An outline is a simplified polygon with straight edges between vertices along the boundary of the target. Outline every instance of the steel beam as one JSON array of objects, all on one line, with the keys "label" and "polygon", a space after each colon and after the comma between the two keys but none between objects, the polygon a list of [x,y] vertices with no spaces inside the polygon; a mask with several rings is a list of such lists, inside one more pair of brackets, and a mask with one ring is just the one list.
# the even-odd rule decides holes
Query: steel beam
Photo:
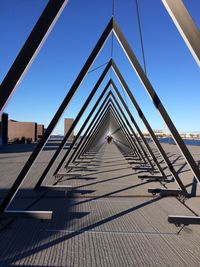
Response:
[{"label": "steel beam", "polygon": [[163,3],[166,9],[178,30],[185,42],[199,67],[200,67],[200,32],[198,28],[195,24],[193,20],[185,6],[182,0],[175,0],[177,1],[171,0],[162,0]]},{"label": "steel beam", "polygon": [[26,218],[32,219],[47,220],[51,220],[52,218],[53,212],[51,211],[37,211],[15,210],[6,210],[4,213],[0,214],[0,219],[15,218],[23,218],[28,219]]},{"label": "steel beam", "polygon": [[29,67],[32,63],[37,54],[41,48],[51,30],[67,4],[68,0],[49,0],[49,1],[29,36],[24,44],[22,48],[2,82],[0,86],[0,115],[2,114],[4,109],[12,94],[15,90],[24,76]]},{"label": "steel beam", "polygon": [[187,225],[193,224],[194,225],[200,225],[200,217],[198,216],[187,216],[173,215],[169,215],[168,218],[168,222],[171,223],[175,224],[176,226]]}]

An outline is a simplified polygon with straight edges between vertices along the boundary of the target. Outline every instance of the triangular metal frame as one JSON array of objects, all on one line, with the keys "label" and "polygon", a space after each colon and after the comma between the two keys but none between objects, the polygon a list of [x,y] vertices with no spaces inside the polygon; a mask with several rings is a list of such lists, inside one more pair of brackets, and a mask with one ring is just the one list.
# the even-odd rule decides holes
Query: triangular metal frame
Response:
[{"label": "triangular metal frame", "polygon": [[[173,167],[173,166],[169,160],[165,152],[154,133],[150,125],[144,115],[142,111],[132,93],[125,81],[119,70],[116,65],[114,61],[112,59],[112,67],[120,83],[125,91],[129,97],[131,102],[136,110],[139,116],[143,122],[149,133],[154,143],[161,155],[168,167],[172,175],[172,176],[176,181],[180,187],[184,195],[188,195],[187,191],[181,180]],[[161,167],[159,169],[164,176],[166,177]],[[155,156],[153,156],[154,162],[156,162]],[[155,165],[159,166],[158,164]],[[134,118],[132,121],[133,122]]]},{"label": "triangular metal frame", "polygon": [[[121,139],[122,144],[124,139],[124,142],[126,142],[126,146],[129,146],[127,147],[132,148],[132,142],[131,144],[129,133],[127,133],[123,127],[123,125],[119,120],[118,123],[117,122],[119,128],[118,128],[120,131],[123,137],[124,137],[122,141]],[[95,135],[93,139],[92,138],[91,143],[89,147],[93,147],[95,142],[95,140],[97,144],[99,139],[97,135]],[[110,107],[111,108],[112,101],[110,97],[109,101]],[[109,124],[111,119],[110,120],[110,116],[108,119],[104,121],[105,124],[105,121],[108,121]],[[101,128],[99,132],[98,130],[98,135],[101,136]]]}]

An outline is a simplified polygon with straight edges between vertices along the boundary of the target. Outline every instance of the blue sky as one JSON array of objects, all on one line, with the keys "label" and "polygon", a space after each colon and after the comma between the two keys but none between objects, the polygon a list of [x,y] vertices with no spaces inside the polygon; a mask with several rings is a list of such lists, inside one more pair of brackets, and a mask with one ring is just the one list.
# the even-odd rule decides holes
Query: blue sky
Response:
[{"label": "blue sky", "polygon": [[[112,9],[112,1],[102,0],[69,0],[68,4],[47,39],[40,52],[13,96],[5,110],[11,119],[23,121],[34,121],[45,124],[47,126],[72,84],[111,17]],[[200,114],[199,102],[200,98],[200,70],[189,51],[160,0],[139,0],[139,4],[145,52],[148,77],[176,126],[180,132],[200,131],[200,126],[199,122]],[[38,18],[47,3],[47,0],[0,0],[0,30],[1,34],[0,51],[0,80],[2,81],[7,72]],[[166,127],[131,67],[123,52],[114,38],[114,59],[142,109],[154,129],[166,129]],[[135,0],[115,0],[115,18],[141,64],[142,60],[136,13]],[[96,71],[89,73],[69,105],[54,132],[63,134],[63,117],[75,117],[104,68],[100,68]],[[200,18],[199,14],[200,0],[183,0],[196,23],[200,29]],[[110,59],[111,51],[111,39],[109,39],[91,69],[97,67]],[[123,95],[138,124],[144,129],[127,97]],[[109,73],[91,104],[92,107],[110,77]],[[90,107],[83,116],[82,122],[90,110]],[[118,80],[114,78],[115,83],[120,87]]]}]

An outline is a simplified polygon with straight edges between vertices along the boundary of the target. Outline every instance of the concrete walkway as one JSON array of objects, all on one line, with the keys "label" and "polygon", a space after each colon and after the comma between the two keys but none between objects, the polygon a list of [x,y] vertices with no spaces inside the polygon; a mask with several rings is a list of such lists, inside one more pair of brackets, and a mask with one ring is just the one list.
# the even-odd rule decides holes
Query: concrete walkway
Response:
[{"label": "concrete walkway", "polygon": [[[88,169],[81,171],[81,175],[74,175],[70,177],[63,177],[59,184],[73,185],[73,190],[67,192],[67,196],[62,192],[48,192],[44,195],[32,192],[31,185],[35,183],[36,178],[32,177],[20,194],[11,205],[14,208],[26,208],[30,203],[33,210],[54,210],[54,217],[52,221],[38,221],[30,219],[18,219],[14,221],[5,229],[0,232],[0,266],[83,266],[87,267],[94,266],[199,266],[200,259],[200,226],[192,226],[186,227],[177,235],[179,229],[167,222],[168,214],[193,215],[191,211],[174,197],[163,198],[150,196],[147,192],[149,187],[162,187],[161,183],[138,179],[138,175],[149,175],[140,161],[133,158],[131,166],[115,145],[116,144],[105,144],[89,163],[81,163]],[[200,198],[189,200],[189,205],[198,211]],[[12,155],[7,153],[7,159],[2,157],[0,162],[5,162],[0,167],[11,161]],[[12,183],[1,179],[0,185]],[[51,177],[45,183],[52,183],[56,181]],[[41,163],[46,161],[48,155],[44,154]],[[135,170],[136,165],[144,168]],[[174,158],[178,157],[177,153],[172,153]],[[168,185],[178,187],[175,183]],[[27,155],[21,155],[23,157],[24,161]],[[13,173],[12,167],[9,172]],[[79,170],[75,171],[80,174]],[[17,166],[17,162],[13,163]]]}]

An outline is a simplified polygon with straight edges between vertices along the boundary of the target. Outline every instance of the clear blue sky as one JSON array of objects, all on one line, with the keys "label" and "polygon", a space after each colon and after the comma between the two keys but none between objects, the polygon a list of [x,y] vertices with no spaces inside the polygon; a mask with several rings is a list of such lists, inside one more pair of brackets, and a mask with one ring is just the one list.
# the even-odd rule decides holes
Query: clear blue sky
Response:
[{"label": "clear blue sky", "polygon": [[[112,0],[69,0],[68,4],[53,29],[37,57],[6,108],[5,112],[9,113],[9,118],[22,121],[34,121],[45,124],[47,126],[72,84],[111,17]],[[139,4],[141,19],[148,76],[154,88],[180,132],[193,131],[200,131],[200,70],[174,25],[160,0],[139,0]],[[46,4],[47,0],[0,0],[0,30],[1,34],[0,51],[0,80],[2,81]],[[116,40],[114,40],[114,58],[137,100],[154,129],[166,129],[166,127],[131,67]],[[142,65],[141,51],[136,14],[135,0],[115,0],[115,17],[121,29],[129,42]],[[75,117],[102,71],[102,68],[89,74],[73,99],[54,132],[63,134],[63,117]],[[185,4],[200,29],[200,0],[184,0]],[[92,69],[110,60],[111,40],[110,38],[92,67]],[[144,129],[134,110],[126,96],[126,100],[138,123]],[[108,74],[92,103],[94,102],[110,77]],[[89,108],[83,118],[88,114]]]}]

